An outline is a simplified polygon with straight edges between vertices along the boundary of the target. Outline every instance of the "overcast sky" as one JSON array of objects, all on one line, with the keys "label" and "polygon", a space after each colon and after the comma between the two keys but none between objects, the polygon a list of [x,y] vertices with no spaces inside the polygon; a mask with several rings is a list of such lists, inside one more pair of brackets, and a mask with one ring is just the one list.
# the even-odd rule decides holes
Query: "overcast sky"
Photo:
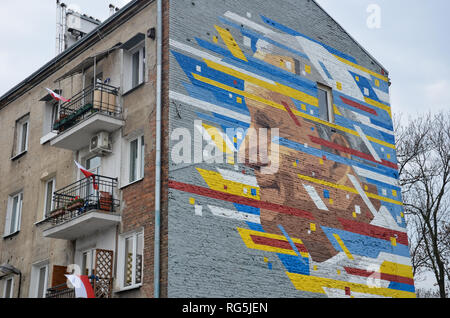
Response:
[{"label": "overcast sky", "polygon": [[[415,116],[420,112],[443,109],[450,110],[450,43],[449,39],[450,23],[448,16],[450,9],[450,0],[419,1],[393,0],[316,0],[326,11],[389,71],[392,83],[391,90],[391,102],[394,112]],[[55,56],[55,37],[56,21],[55,0],[33,0],[11,1],[1,0],[0,5],[0,96],[37,70]],[[122,7],[130,0],[65,0],[69,7],[104,21],[109,15],[109,3]],[[369,28],[366,21],[373,12],[367,12],[368,7],[373,4],[378,5],[380,12],[380,28]]]},{"label": "overcast sky", "polygon": [[[449,39],[450,21],[447,16],[450,11],[450,1],[446,0],[421,1],[395,0],[317,0],[319,4],[388,70],[392,81],[391,92],[391,103],[395,113],[401,112],[414,115],[427,110],[450,109],[450,43]],[[55,0],[25,0],[21,1],[0,1],[0,96],[54,57],[55,47]],[[66,4],[103,21],[108,17],[110,3],[122,7],[130,0],[65,0]],[[371,14],[366,10],[372,3],[380,7],[381,28],[368,28],[367,20]]]}]

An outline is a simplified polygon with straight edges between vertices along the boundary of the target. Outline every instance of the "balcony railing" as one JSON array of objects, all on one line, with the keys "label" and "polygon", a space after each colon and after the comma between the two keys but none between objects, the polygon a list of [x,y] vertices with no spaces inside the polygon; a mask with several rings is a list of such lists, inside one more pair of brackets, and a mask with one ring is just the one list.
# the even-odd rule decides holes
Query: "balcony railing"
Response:
[{"label": "balcony railing", "polygon": [[120,205],[117,192],[118,178],[112,178],[99,175],[95,175],[92,177],[83,179],[72,184],[54,193],[54,199],[55,209],[51,212],[50,217],[53,225],[58,225],[72,220],[93,210],[108,213],[114,213]]},{"label": "balcony railing", "polygon": [[55,298],[53,299],[62,298],[75,298],[75,291],[73,288],[69,288],[66,283],[62,285],[57,286],[47,289],[46,298]]},{"label": "balcony railing", "polygon": [[122,114],[122,110],[117,101],[117,97],[119,93],[119,89],[115,87],[106,84],[98,83],[86,88],[71,98],[71,100],[60,105],[59,120],[54,125],[53,129],[61,132],[68,129],[92,115],[96,113],[100,113],[117,118],[121,118]]}]

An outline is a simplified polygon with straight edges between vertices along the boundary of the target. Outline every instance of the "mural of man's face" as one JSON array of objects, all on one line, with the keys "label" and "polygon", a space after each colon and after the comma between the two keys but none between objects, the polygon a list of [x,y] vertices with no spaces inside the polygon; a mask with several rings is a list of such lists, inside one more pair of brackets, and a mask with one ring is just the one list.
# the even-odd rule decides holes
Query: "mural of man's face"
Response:
[{"label": "mural of man's face", "polygon": [[[324,157],[320,158],[303,152],[294,150],[280,145],[279,152],[279,166],[278,171],[272,174],[261,173],[261,165],[252,165],[260,188],[260,194],[261,200],[309,212],[314,216],[314,222],[308,219],[261,209],[261,224],[266,232],[282,235],[279,225],[281,225],[292,238],[298,238],[302,240],[312,258],[316,262],[323,262],[328,260],[339,253],[333,246],[320,226],[342,229],[339,218],[350,219],[355,219],[355,206],[360,207],[356,216],[357,222],[370,223],[374,217],[366,207],[361,197],[354,193],[345,193],[341,190],[331,188],[315,183],[307,181],[298,176],[305,176],[334,184],[353,187],[347,175],[356,175],[350,166],[335,162]],[[350,159],[350,154],[331,149],[324,149],[319,145],[313,142],[314,138],[324,138],[335,144],[347,148],[351,148],[345,135],[335,132],[325,138],[315,123],[293,114],[292,110],[297,108],[291,98],[246,82],[245,88],[246,92],[284,106],[285,110],[277,109],[249,98],[245,100],[251,115],[251,127],[257,130],[261,128],[271,129],[278,128],[280,137],[299,144],[324,150],[342,157]],[[287,61],[292,64],[296,63],[292,58],[264,53],[258,51],[255,56],[277,67],[283,67]],[[328,210],[320,209],[305,187],[314,187]],[[272,139],[269,132],[267,148],[270,152]],[[376,209],[380,209],[380,201],[372,200]],[[367,191],[376,193],[376,187],[368,186]],[[325,197],[322,195],[325,189],[330,195]],[[294,73],[295,71],[284,69]]]}]

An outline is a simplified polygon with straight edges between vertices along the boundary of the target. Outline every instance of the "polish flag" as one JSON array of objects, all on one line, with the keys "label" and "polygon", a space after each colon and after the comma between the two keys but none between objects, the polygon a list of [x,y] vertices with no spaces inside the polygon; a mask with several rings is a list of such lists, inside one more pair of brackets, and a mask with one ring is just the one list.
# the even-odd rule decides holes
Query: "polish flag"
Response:
[{"label": "polish flag", "polygon": [[74,161],[76,165],[85,176],[87,178],[88,178],[92,177],[93,181],[93,185],[94,189],[98,191],[99,190],[99,186],[98,185],[95,181],[95,176],[94,174],[90,172],[85,168],[77,162],[75,161]]},{"label": "polish flag", "polygon": [[78,298],[96,298],[91,284],[90,284],[88,276],[82,275],[65,275],[68,279],[75,290],[75,297]]},{"label": "polish flag", "polygon": [[68,99],[67,99],[58,94],[51,90],[47,88],[46,89],[53,98],[58,101],[66,102],[70,102],[72,100]]}]

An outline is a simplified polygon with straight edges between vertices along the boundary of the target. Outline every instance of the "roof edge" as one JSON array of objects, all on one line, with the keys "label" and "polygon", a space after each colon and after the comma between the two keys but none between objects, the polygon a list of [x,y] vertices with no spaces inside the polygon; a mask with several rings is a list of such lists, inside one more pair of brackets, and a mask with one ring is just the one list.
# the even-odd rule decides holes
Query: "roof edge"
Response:
[{"label": "roof edge", "polygon": [[[64,59],[75,53],[81,47],[96,36],[103,29],[113,24],[118,19],[136,5],[141,4],[145,7],[156,0],[149,0],[145,1],[139,0],[132,0],[118,11],[103,22],[101,24],[72,46],[52,59],[41,67],[36,71],[2,95],[0,98],[0,110],[18,98],[37,85],[37,83],[27,88],[17,96],[10,98],[15,94],[26,86],[37,80],[41,81],[44,79],[38,80],[39,76],[48,71]],[[50,71],[51,75],[52,74],[57,70]],[[89,48],[92,44],[86,47],[85,49]],[[50,76],[48,73],[47,77]]]}]

